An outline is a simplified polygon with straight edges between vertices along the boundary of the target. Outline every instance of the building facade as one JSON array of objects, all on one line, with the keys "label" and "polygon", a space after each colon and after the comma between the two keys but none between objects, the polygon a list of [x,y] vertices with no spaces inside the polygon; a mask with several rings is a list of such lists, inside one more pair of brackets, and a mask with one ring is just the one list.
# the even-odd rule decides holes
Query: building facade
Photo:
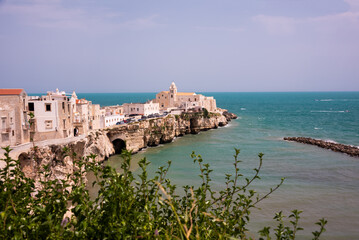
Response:
[{"label": "building facade", "polygon": [[192,108],[199,108],[197,107],[205,108],[211,112],[215,112],[217,109],[216,104],[216,100],[212,97],[207,97],[201,94],[197,94],[193,92],[178,92],[176,86],[173,81],[168,91],[163,91],[157,94],[156,95],[156,99],[154,99],[154,102],[158,103],[161,110],[173,109],[174,108],[181,109],[186,111]]},{"label": "building facade", "polygon": [[0,144],[1,147],[10,146],[14,146],[30,142],[30,126],[28,121],[27,100],[27,96],[26,92],[22,89],[0,89],[0,127],[1,131]]},{"label": "building facade", "polygon": [[124,120],[125,115],[124,114],[124,107],[122,106],[117,105],[113,106],[106,106],[102,108],[101,109],[101,122],[100,124],[101,128],[109,127],[115,125],[116,125],[117,122],[122,122],[120,121]]},{"label": "building facade", "polygon": [[124,112],[126,116],[137,115],[147,116],[155,114],[159,114],[159,103],[156,103],[152,101],[148,101],[150,102],[142,103],[127,103],[123,104],[124,110]]},{"label": "building facade", "polygon": [[28,111],[34,115],[30,120],[31,130],[30,129],[31,138],[35,141],[39,141],[53,139],[64,138],[68,137],[73,136],[72,111],[71,103],[65,93],[66,92],[60,92],[57,88],[56,92],[49,92],[45,95],[40,97],[36,96],[32,96],[28,98]]}]

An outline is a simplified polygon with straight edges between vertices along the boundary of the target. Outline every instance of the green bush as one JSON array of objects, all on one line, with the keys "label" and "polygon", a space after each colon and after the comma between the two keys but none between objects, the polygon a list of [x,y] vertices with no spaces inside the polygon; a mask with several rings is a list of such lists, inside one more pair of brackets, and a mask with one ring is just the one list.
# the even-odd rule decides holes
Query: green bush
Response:
[{"label": "green bush", "polygon": [[[261,197],[249,188],[252,182],[259,178],[259,173],[262,163],[263,154],[259,154],[259,166],[254,171],[254,176],[249,179],[242,176],[239,171],[239,150],[235,148],[233,175],[226,173],[225,182],[225,188],[218,192],[212,190],[210,174],[212,170],[203,160],[201,156],[192,153],[192,157],[199,167],[200,187],[184,186],[181,196],[176,192],[177,188],[166,176],[168,172],[171,162],[165,167],[160,167],[153,178],[149,178],[146,168],[150,163],[144,158],[139,162],[140,172],[137,177],[130,171],[131,153],[126,151],[122,153],[123,160],[121,173],[110,167],[99,164],[94,161],[95,155],[79,159],[68,149],[64,149],[64,154],[73,157],[74,167],[74,173],[62,180],[53,179],[49,166],[43,166],[40,182],[40,187],[35,188],[35,182],[25,176],[21,170],[19,161],[9,158],[10,148],[5,148],[6,152],[5,157],[6,167],[0,170],[0,239],[7,239],[188,239],[250,239],[246,226],[250,219],[250,211],[259,202],[266,198],[282,184],[283,180],[265,195]],[[275,218],[278,222],[278,227],[274,229],[274,239],[295,239],[296,233],[301,229],[298,225],[300,211],[295,210],[290,217],[291,227],[284,226],[282,213],[278,213]],[[85,174],[90,171],[94,173],[96,180],[91,184],[99,186],[98,196],[94,199],[90,198],[84,179]],[[260,239],[271,239],[270,228],[266,227],[259,232]],[[318,239],[324,229],[326,222],[323,218],[319,223],[321,229],[314,233],[314,239]]]},{"label": "green bush", "polygon": [[204,118],[210,118],[210,116],[208,110],[205,108],[202,109]]}]

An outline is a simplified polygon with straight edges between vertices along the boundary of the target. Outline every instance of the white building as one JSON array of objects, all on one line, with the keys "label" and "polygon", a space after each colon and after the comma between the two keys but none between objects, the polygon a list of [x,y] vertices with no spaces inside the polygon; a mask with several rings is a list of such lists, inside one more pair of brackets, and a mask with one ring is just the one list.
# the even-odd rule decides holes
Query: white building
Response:
[{"label": "white building", "polygon": [[101,121],[100,126],[103,128],[112,126],[119,122],[123,121],[125,116],[124,114],[124,110],[123,106],[115,105],[117,106],[106,106],[102,108],[101,109]]},{"label": "white building", "polygon": [[124,120],[124,115],[108,115],[110,116],[105,116],[103,117],[103,121],[104,127],[107,127],[111,126],[116,125],[117,122],[120,122]]},{"label": "white building", "polygon": [[57,88],[56,92],[48,92],[47,95],[40,97],[36,96],[32,96],[28,97],[28,110],[35,116],[30,120],[31,126],[31,138],[35,141],[52,139],[69,137],[73,135],[72,114],[72,109],[71,104],[68,98],[64,92],[59,92]]},{"label": "white building", "polygon": [[132,115],[140,115],[147,116],[153,114],[159,114],[159,103],[155,103],[152,101],[148,101],[150,102],[142,103],[127,103],[123,104],[124,109],[124,113],[129,116]]}]

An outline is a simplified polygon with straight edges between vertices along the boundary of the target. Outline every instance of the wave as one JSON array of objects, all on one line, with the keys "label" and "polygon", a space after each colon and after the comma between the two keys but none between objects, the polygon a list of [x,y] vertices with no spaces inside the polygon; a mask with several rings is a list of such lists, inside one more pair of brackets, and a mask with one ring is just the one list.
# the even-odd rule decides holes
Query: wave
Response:
[{"label": "wave", "polygon": [[331,139],[321,139],[326,142],[338,144],[339,143]]},{"label": "wave", "polygon": [[335,111],[321,110],[312,110],[309,112],[316,113],[343,113],[348,112],[348,110],[344,111]]},{"label": "wave", "polygon": [[315,130],[320,130],[324,128],[322,128],[314,127]]},{"label": "wave", "polygon": [[345,101],[343,102],[350,101],[359,101],[359,99],[315,99],[315,101],[325,102],[336,101]]},{"label": "wave", "polygon": [[240,108],[240,110],[245,111],[247,109],[245,108]]}]

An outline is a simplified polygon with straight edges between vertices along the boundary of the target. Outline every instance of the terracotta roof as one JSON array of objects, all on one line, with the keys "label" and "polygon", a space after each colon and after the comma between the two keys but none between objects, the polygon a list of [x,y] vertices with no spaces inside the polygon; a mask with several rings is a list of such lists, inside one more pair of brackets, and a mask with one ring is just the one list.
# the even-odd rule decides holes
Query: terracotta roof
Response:
[{"label": "terracotta roof", "polygon": [[186,95],[195,95],[195,93],[193,92],[177,92],[177,95],[181,95],[179,96],[183,95],[181,96]]},{"label": "terracotta roof", "polygon": [[22,89],[0,89],[0,95],[20,95],[24,90]]}]

